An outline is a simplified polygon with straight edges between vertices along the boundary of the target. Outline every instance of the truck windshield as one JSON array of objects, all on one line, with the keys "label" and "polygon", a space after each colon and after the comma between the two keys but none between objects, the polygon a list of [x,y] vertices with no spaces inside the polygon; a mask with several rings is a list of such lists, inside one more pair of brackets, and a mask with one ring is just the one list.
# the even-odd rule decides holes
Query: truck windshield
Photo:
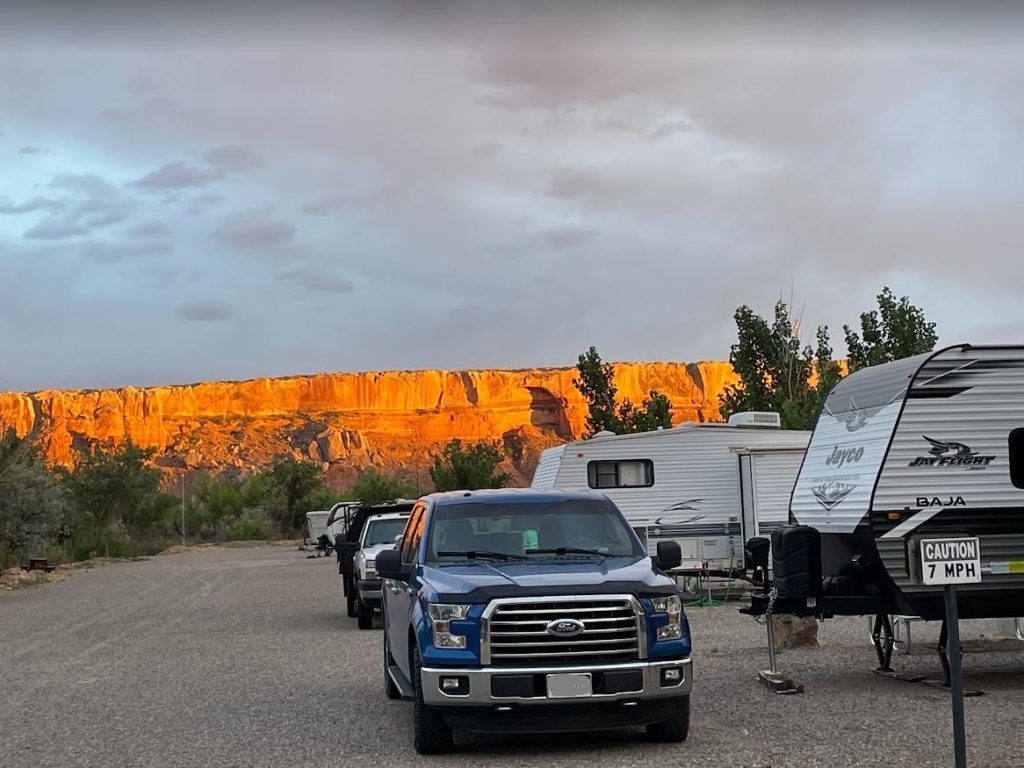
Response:
[{"label": "truck windshield", "polygon": [[463,560],[470,558],[520,561],[526,559],[558,556],[581,557],[642,557],[646,554],[619,511],[611,502],[599,500],[568,500],[564,501],[525,503],[472,503],[437,506],[432,514],[428,558],[432,562]]},{"label": "truck windshield", "polygon": [[394,543],[395,537],[403,532],[408,518],[402,518],[398,518],[379,520],[373,520],[368,523],[367,528],[362,544],[363,547],[367,547],[382,544]]}]

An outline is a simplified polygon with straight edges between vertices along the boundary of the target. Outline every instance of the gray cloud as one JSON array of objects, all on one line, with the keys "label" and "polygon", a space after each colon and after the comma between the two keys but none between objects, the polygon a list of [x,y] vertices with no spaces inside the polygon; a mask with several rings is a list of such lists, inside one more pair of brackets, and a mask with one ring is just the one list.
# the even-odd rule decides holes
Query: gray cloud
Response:
[{"label": "gray cloud", "polygon": [[50,188],[63,190],[97,199],[108,199],[116,197],[116,188],[98,175],[89,173],[84,174],[68,173],[62,173],[54,177],[46,186]]},{"label": "gray cloud", "polygon": [[690,121],[684,120],[677,120],[664,123],[655,128],[650,135],[651,140],[659,140],[667,138],[675,134],[688,132],[693,129],[693,125]]},{"label": "gray cloud", "polygon": [[112,108],[102,110],[100,113],[101,118],[105,120],[117,122],[122,122],[130,120],[136,113],[127,110]]},{"label": "gray cloud", "polygon": [[234,314],[234,310],[232,306],[226,303],[213,301],[196,301],[179,304],[175,309],[175,316],[180,319],[192,322],[223,322],[231,319]]},{"label": "gray cloud", "polygon": [[198,168],[181,161],[176,161],[164,165],[131,182],[130,186],[156,191],[173,190],[203,186],[226,178],[226,172],[220,168]]},{"label": "gray cloud", "polygon": [[18,205],[9,197],[0,196],[0,214],[19,214],[32,212],[38,210],[46,210],[51,211],[58,210],[64,207],[64,202],[38,196]]},{"label": "gray cloud", "polygon": [[213,238],[222,242],[244,248],[273,251],[284,248],[291,245],[297,230],[291,222],[272,218],[272,210],[260,209],[241,212],[225,217],[218,225],[213,233]]},{"label": "gray cloud", "polygon": [[265,160],[262,155],[248,148],[234,145],[224,145],[211,150],[204,155],[204,160],[210,165],[228,172],[242,173],[254,170],[265,166]]},{"label": "gray cloud", "polygon": [[317,216],[325,216],[345,206],[345,201],[342,197],[335,195],[327,195],[305,203],[302,207],[302,211],[307,214]]},{"label": "gray cloud", "polygon": [[139,239],[157,237],[161,237],[169,233],[168,227],[159,221],[152,220],[138,225],[127,230],[126,234],[133,239]]},{"label": "gray cloud", "polygon": [[480,159],[490,159],[496,157],[503,148],[501,144],[497,142],[485,142],[474,147],[473,152],[474,156]]},{"label": "gray cloud", "polygon": [[[5,346],[6,386],[150,383],[338,368],[389,368],[569,364],[591,342],[609,359],[723,359],[736,335],[731,313],[743,302],[766,314],[777,296],[792,289],[808,329],[822,321],[836,330],[866,309],[885,282],[924,307],[946,341],[1014,341],[1023,324],[1020,202],[1024,186],[1019,84],[1024,81],[1024,51],[1013,36],[1023,11],[928,12],[777,4],[745,13],[660,4],[642,12],[607,2],[583,15],[570,3],[530,12],[502,6],[500,23],[486,24],[473,12],[412,22],[372,10],[375,21],[346,39],[336,26],[289,13],[290,37],[258,11],[214,26],[182,13],[162,45],[87,46],[85,30],[64,20],[67,45],[49,42],[57,28],[0,49],[0,98],[8,137],[35,137],[53,152],[45,157],[8,156],[14,172],[0,175],[1,324],[34,329]],[[180,304],[214,298],[231,306],[239,326],[166,322]],[[308,309],[340,298],[370,335],[309,323]],[[175,158],[188,176],[158,188],[125,185]],[[113,39],[145,40],[121,15],[97,15]],[[68,178],[30,177],[60,157]],[[154,219],[170,232],[133,237],[132,229]],[[51,238],[21,237],[36,225]],[[253,45],[238,46],[241,24]]]},{"label": "gray cloud", "polygon": [[301,264],[279,271],[275,276],[279,281],[300,287],[310,292],[319,293],[345,294],[353,291],[354,287],[352,282],[335,274],[328,269],[315,265]]},{"label": "gray cloud", "polygon": [[227,199],[224,195],[206,193],[191,199],[186,208],[186,213],[191,216],[195,216],[204,213],[211,208]]},{"label": "gray cloud", "polygon": [[357,209],[368,209],[386,202],[395,200],[399,195],[398,189],[391,187],[387,187],[374,191],[370,191],[343,193],[330,193],[308,201],[302,207],[302,211],[308,215],[323,216],[346,208]]},{"label": "gray cloud", "polygon": [[600,183],[600,176],[591,169],[563,166],[554,170],[549,179],[545,191],[546,195],[557,198],[582,198],[591,194]]},{"label": "gray cloud", "polygon": [[24,232],[23,236],[28,239],[51,240],[64,239],[89,234],[91,228],[76,221],[49,219],[33,226]]},{"label": "gray cloud", "polygon": [[92,261],[102,263],[117,263],[138,257],[157,255],[167,255],[173,252],[173,248],[169,244],[161,242],[147,242],[127,244],[112,242],[89,242],[82,245],[79,252],[83,257]]},{"label": "gray cloud", "polygon": [[48,150],[43,148],[32,145],[22,146],[18,151],[18,155],[29,155],[48,154]]},{"label": "gray cloud", "polygon": [[131,206],[119,197],[116,188],[98,175],[65,173],[55,176],[45,186],[50,189],[67,192],[63,198],[36,197],[21,205],[5,204],[5,200],[0,200],[0,213],[24,213],[40,210],[48,211],[49,217],[26,229],[22,237],[32,240],[55,240],[66,239],[90,234],[94,230],[104,228],[124,220]]},{"label": "gray cloud", "polygon": [[568,248],[572,248],[592,240],[597,236],[597,232],[579,228],[570,228],[558,228],[550,230],[542,234],[541,238],[544,243],[556,250],[563,250]]}]

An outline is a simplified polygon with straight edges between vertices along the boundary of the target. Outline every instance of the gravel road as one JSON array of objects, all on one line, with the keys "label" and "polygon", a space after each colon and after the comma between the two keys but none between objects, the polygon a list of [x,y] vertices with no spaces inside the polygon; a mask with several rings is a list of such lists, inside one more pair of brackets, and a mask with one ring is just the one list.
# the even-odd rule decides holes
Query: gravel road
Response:
[{"label": "gravel road", "polygon": [[[264,547],[199,551],[111,565],[77,573],[61,583],[0,594],[0,765],[109,766],[254,766],[423,765],[411,747],[411,704],[385,701],[380,687],[380,630],[360,632],[342,613],[334,560],[310,559],[291,548]],[[650,745],[638,734],[588,736],[459,738],[457,754],[442,759],[445,766],[729,766],[951,766],[949,695],[938,689],[873,676],[873,653],[866,642],[866,619],[833,620],[822,625],[822,648],[781,654],[780,666],[808,687],[803,696],[777,697],[757,685],[755,671],[766,665],[762,627],[728,607],[689,610],[694,636],[696,679],[691,736],[685,745]],[[967,653],[964,661],[968,686],[985,690],[986,696],[966,700],[969,758],[971,766],[1024,766],[1024,649]],[[899,669],[938,673],[937,659],[925,654],[896,657]],[[963,631],[968,639],[995,630],[994,622],[968,622]],[[928,626],[914,636],[935,639],[938,627]]]}]

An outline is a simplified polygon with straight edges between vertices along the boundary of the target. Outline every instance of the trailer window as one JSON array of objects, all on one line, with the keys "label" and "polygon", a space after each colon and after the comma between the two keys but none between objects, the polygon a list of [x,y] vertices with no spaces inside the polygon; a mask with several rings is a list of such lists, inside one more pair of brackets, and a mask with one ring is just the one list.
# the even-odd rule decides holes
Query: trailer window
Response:
[{"label": "trailer window", "polygon": [[1024,428],[1018,428],[1011,431],[1009,435],[1009,455],[1010,477],[1012,484],[1018,488],[1024,489]]},{"label": "trailer window", "polygon": [[594,461],[588,462],[588,484],[590,488],[599,489],[614,488],[651,487],[654,483],[653,461],[645,459],[641,460]]}]

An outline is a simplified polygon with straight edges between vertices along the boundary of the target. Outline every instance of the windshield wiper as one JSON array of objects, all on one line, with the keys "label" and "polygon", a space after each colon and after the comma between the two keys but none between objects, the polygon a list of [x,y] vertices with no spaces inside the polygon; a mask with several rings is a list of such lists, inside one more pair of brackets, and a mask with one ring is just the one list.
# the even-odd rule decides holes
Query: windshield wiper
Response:
[{"label": "windshield wiper", "polygon": [[443,556],[464,557],[469,559],[486,558],[507,561],[517,561],[528,560],[529,558],[523,555],[484,550],[474,550],[470,551],[442,551],[437,553],[438,556]]},{"label": "windshield wiper", "polygon": [[553,548],[532,549],[526,550],[528,554],[551,554],[562,555],[569,554],[592,555],[603,557],[610,557],[609,553],[603,552],[596,550],[572,547],[559,547]]}]

